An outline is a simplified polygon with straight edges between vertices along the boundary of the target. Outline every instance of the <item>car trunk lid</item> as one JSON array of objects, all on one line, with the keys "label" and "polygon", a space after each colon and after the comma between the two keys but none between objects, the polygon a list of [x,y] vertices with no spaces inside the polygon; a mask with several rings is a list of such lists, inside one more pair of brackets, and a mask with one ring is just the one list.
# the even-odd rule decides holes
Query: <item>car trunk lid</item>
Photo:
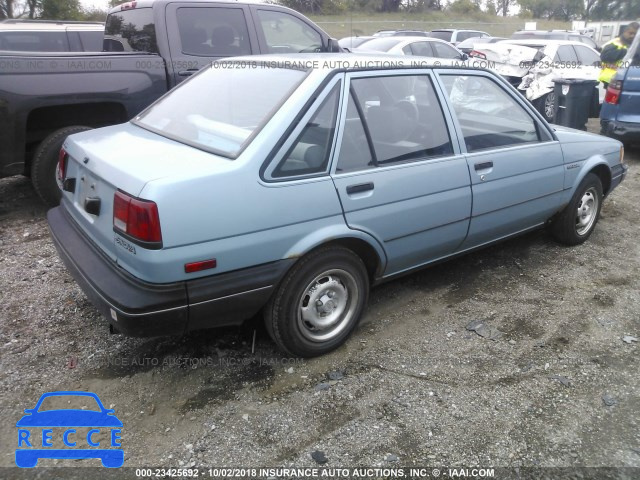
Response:
[{"label": "car trunk lid", "polygon": [[182,144],[128,123],[73,135],[66,140],[63,147],[68,155],[65,179],[75,179],[74,191],[64,191],[63,196],[66,207],[83,230],[113,261],[125,252],[127,245],[122,244],[121,238],[114,234],[113,221],[114,194],[119,190],[133,197],[138,197],[146,184],[158,179],[169,178],[182,181],[189,176],[201,176],[220,169],[231,168],[232,161]]}]

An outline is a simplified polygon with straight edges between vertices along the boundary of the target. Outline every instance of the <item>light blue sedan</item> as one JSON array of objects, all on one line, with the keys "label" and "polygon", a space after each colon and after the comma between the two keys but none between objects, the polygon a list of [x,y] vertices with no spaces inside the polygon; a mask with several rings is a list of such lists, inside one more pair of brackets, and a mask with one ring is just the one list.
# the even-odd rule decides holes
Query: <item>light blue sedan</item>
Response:
[{"label": "light blue sedan", "polygon": [[546,225],[557,240],[570,245],[583,243],[594,231],[603,200],[626,176],[621,143],[608,138],[547,124],[523,97],[499,76],[455,61],[412,59],[403,56],[329,55],[247,58],[214,63],[127,123],[69,136],[60,155],[59,180],[63,190],[62,205],[49,211],[48,220],[58,252],[87,295],[104,314],[113,329],[131,335],[163,335],[237,324],[262,310],[269,333],[284,353],[309,357],[327,353],[344,343],[364,313],[370,286],[439,261]]}]

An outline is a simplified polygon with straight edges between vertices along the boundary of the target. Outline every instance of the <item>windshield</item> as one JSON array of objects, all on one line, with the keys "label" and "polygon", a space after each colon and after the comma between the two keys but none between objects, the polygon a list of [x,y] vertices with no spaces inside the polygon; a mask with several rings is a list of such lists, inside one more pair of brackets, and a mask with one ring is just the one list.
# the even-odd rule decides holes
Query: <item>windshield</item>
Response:
[{"label": "windshield", "polygon": [[447,41],[450,41],[452,36],[452,32],[450,31],[431,31],[429,35],[430,37],[439,39]]},{"label": "windshield", "polygon": [[134,120],[135,124],[166,137],[204,150],[234,159],[252,138],[305,78],[307,72],[299,69],[273,68],[258,64],[251,68],[232,68],[237,65],[232,62],[216,62],[206,69],[159,100]]},{"label": "windshield", "polygon": [[55,395],[53,396],[49,396],[44,398],[38,410],[40,412],[55,410],[77,409],[81,410],[102,411],[94,398],[90,396],[80,395]]}]

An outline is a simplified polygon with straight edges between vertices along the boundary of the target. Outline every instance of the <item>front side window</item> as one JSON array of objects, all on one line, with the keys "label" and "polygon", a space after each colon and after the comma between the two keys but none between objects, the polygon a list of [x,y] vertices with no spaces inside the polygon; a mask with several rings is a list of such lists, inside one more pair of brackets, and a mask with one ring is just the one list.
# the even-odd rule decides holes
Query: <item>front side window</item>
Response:
[{"label": "front side window", "polygon": [[437,42],[433,42],[433,47],[435,52],[435,56],[439,58],[456,59],[460,58],[460,53],[455,49],[449,45]]},{"label": "front side window", "polygon": [[294,16],[286,13],[259,9],[258,15],[268,49],[270,53],[285,53],[318,52],[323,50],[322,36],[318,32],[306,23]]},{"label": "front side window", "polygon": [[219,57],[245,55],[251,53],[248,29],[243,10],[239,8],[177,8],[177,19],[182,48],[182,53],[187,55]]},{"label": "front side window", "polygon": [[556,56],[556,60],[560,62],[566,63],[577,64],[578,60],[577,56],[572,45],[564,45],[559,47]]},{"label": "front side window", "polygon": [[338,172],[358,170],[389,164],[423,160],[453,154],[453,149],[442,110],[429,75],[403,75],[399,76],[359,78],[352,81],[351,94],[337,168]]},{"label": "front side window", "polygon": [[271,176],[277,178],[312,175],[326,171],[328,164],[336,126],[336,120],[340,89],[340,84],[337,84],[308,122],[296,140],[278,164]]},{"label": "front side window", "polygon": [[479,76],[443,75],[441,77],[461,127],[468,153],[486,149],[498,148],[539,141],[538,129],[534,120],[520,104],[490,78]]},{"label": "front side window", "polygon": [[211,68],[202,71],[161,99],[135,119],[134,123],[164,136],[210,152],[233,158],[238,155],[250,140],[274,114],[307,75],[307,71],[281,68],[261,68],[253,69],[231,68]]},{"label": "front side window", "polygon": [[134,51],[154,53],[158,53],[158,49],[152,8],[141,8],[126,10],[110,14],[107,19],[105,29],[104,51]]},{"label": "front side window", "polygon": [[600,66],[600,58],[598,54],[587,47],[578,45],[577,44],[574,48],[577,54],[579,63],[586,66]]}]

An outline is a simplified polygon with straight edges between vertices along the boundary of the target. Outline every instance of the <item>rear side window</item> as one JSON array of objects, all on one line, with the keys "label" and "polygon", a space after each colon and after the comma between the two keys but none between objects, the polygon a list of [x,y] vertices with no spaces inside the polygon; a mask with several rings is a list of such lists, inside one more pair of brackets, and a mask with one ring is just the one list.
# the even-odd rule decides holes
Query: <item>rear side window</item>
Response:
[{"label": "rear side window", "polygon": [[575,45],[574,48],[577,54],[579,63],[586,66],[600,66],[600,59],[599,55],[588,48],[579,45]]},{"label": "rear side window", "polygon": [[577,64],[578,58],[572,45],[561,45],[558,49],[556,56],[556,60],[560,62],[568,63]]},{"label": "rear side window", "polygon": [[177,13],[177,19],[182,48],[182,53],[187,55],[221,57],[251,54],[248,29],[243,9],[238,8],[178,8]]},{"label": "rear side window", "polygon": [[312,175],[326,171],[328,164],[336,126],[338,105],[340,89],[340,84],[338,83],[308,122],[296,140],[276,167],[271,176],[277,178]]},{"label": "rear side window", "polygon": [[90,52],[95,52],[102,51],[104,35],[104,31],[82,31],[78,32],[82,46],[82,50]]},{"label": "rear side window", "polygon": [[352,81],[350,101],[347,110],[347,115],[337,168],[337,172],[344,172],[367,169],[389,164],[423,160],[452,154],[453,150],[443,113],[429,76],[399,76],[360,78]]},{"label": "rear side window", "polygon": [[474,76],[442,75],[441,77],[461,127],[464,139],[468,152],[472,152],[534,142],[538,142],[540,139],[536,122],[518,102],[492,80],[486,77]]},{"label": "rear side window", "polygon": [[18,51],[61,52],[69,51],[69,46],[66,31],[50,32],[11,32],[0,32],[0,50]]},{"label": "rear side window", "polygon": [[269,53],[288,53],[311,52],[320,52],[323,48],[322,36],[314,29],[309,25],[298,18],[287,13],[260,9],[258,15]]},{"label": "rear side window", "polygon": [[152,8],[140,8],[120,11],[109,15],[106,22],[104,48],[105,51],[134,51],[154,53],[158,53],[158,49]]}]

